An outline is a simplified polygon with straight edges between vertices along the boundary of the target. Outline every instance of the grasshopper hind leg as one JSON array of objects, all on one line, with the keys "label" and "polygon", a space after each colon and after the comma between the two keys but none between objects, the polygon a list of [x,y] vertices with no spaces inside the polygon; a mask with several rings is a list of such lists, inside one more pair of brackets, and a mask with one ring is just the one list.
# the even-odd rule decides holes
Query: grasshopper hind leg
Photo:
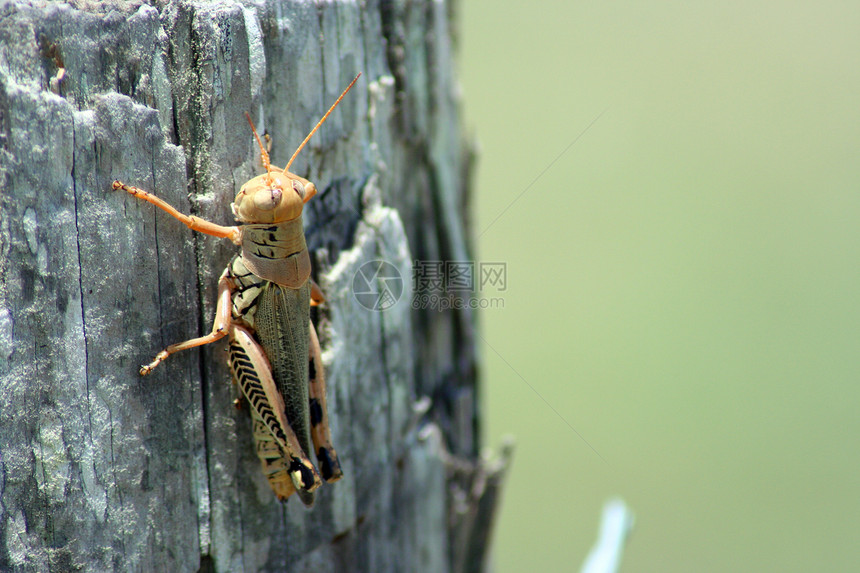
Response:
[{"label": "grasshopper hind leg", "polygon": [[280,501],[286,501],[288,497],[297,491],[288,473],[288,464],[283,451],[275,441],[274,437],[268,429],[262,419],[252,410],[253,426],[253,433],[257,455],[261,462],[263,474],[267,479],[270,486]]},{"label": "grasshopper hind leg", "polygon": [[[282,499],[295,491],[305,505],[312,505],[314,500],[313,492],[321,483],[319,474],[303,451],[284,411],[283,401],[275,386],[268,363],[262,350],[247,330],[234,324],[229,352],[229,363],[234,378],[248,402],[254,422],[254,435],[258,455],[263,467],[263,471],[276,495]],[[285,480],[290,480],[292,487],[287,485]]]},{"label": "grasshopper hind leg", "polygon": [[320,345],[313,323],[310,323],[309,350],[309,405],[311,425],[311,435],[319,464],[321,477],[328,482],[333,482],[339,480],[343,474],[337,454],[331,442],[331,435],[328,416],[326,398],[326,392]]}]

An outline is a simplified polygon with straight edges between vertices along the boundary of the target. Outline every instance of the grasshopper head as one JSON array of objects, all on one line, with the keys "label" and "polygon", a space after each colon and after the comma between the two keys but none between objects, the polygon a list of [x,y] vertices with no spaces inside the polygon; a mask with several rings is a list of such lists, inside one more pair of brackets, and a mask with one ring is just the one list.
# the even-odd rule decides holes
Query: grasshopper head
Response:
[{"label": "grasshopper head", "polygon": [[260,148],[262,162],[267,172],[252,179],[243,185],[232,204],[232,208],[235,218],[241,222],[253,224],[279,223],[296,219],[301,216],[304,203],[313,197],[317,192],[313,183],[288,171],[295,158],[360,77],[360,72],[341,94],[297,148],[283,170],[272,167],[269,161],[269,155],[260,138],[249,115],[245,114]]},{"label": "grasshopper head", "polygon": [[313,183],[303,178],[289,172],[274,169],[269,172],[255,177],[243,185],[232,205],[234,217],[241,222],[254,224],[279,223],[295,219],[301,216],[304,203],[313,197],[317,192]]}]

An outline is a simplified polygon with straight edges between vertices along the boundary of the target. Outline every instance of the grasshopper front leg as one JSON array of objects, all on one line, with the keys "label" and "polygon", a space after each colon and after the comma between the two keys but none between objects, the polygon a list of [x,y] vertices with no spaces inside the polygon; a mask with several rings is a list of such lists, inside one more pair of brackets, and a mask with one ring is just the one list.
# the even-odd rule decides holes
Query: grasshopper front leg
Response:
[{"label": "grasshopper front leg", "polygon": [[193,230],[221,238],[227,238],[237,245],[241,245],[241,230],[237,227],[225,227],[199,218],[192,215],[185,215],[163,200],[139,188],[129,185],[117,180],[112,183],[113,190],[123,190],[135,197],[145,201],[163,210],[186,225]]},{"label": "grasshopper front leg", "polygon": [[221,339],[228,333],[231,325],[231,297],[233,288],[231,280],[224,273],[219,280],[218,287],[218,299],[215,318],[212,331],[209,335],[192,339],[169,346],[157,354],[155,358],[151,363],[141,366],[140,375],[147,375],[166,358],[175,352],[211,343]]}]

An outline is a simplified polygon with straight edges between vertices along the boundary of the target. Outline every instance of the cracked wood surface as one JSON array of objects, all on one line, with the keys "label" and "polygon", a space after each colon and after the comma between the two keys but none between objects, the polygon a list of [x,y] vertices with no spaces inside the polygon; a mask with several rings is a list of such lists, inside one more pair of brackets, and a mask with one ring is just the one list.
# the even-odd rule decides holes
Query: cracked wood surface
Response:
[{"label": "cracked wood surface", "polygon": [[[495,498],[500,468],[488,472],[478,458],[474,319],[469,310],[412,311],[412,261],[470,259],[464,214],[468,193],[469,153],[461,138],[451,51],[450,7],[443,2],[221,2],[7,2],[0,6],[0,394],[0,570],[241,571],[480,571],[492,513],[473,480],[490,483]],[[276,503],[254,456],[247,412],[236,410],[222,343],[173,355],[148,378],[139,377],[136,369],[166,345],[208,332],[213,318],[217,278],[236,249],[228,242],[196,234],[152,207],[110,188],[115,178],[151,191],[181,210],[222,224],[233,224],[228,206],[240,184],[262,171],[244,112],[272,137],[272,163],[282,165],[317,119],[358,70],[362,78],[291,168],[315,182],[320,192],[305,208],[305,226],[316,277],[328,299],[316,314],[326,363],[333,439],[344,464],[344,480],[322,488],[315,508]],[[404,278],[401,302],[382,313],[364,310],[352,294],[352,279],[363,263],[388,260]]]}]

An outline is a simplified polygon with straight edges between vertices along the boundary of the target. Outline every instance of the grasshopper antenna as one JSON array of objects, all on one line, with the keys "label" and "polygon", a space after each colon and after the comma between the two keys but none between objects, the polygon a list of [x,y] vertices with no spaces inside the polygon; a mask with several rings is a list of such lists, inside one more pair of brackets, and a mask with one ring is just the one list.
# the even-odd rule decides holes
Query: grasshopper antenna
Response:
[{"label": "grasshopper antenna", "polygon": [[[258,134],[254,124],[248,112],[245,112],[245,116],[258,143],[261,153],[261,162],[269,175],[271,172],[271,167],[269,155],[263,144],[261,139]],[[272,184],[269,176],[267,183]]]},{"label": "grasshopper antenna", "polygon": [[334,110],[344,97],[357,81],[361,75],[361,71],[357,75],[337,99],[334,103],[302,142],[298,147],[290,159],[283,171],[286,173],[294,160],[299,153],[314,134],[325,121],[332,111]]}]

